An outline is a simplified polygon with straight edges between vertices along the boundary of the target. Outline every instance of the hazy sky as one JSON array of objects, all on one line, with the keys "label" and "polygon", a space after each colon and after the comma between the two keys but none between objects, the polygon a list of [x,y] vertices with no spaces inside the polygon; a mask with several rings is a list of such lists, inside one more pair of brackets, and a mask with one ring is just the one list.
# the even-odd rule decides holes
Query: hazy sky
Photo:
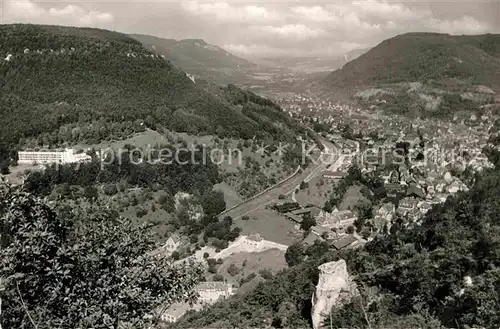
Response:
[{"label": "hazy sky", "polygon": [[77,1],[15,0],[1,0],[0,18],[2,23],[23,22],[64,25],[98,27],[126,32],[143,33],[169,38],[200,38],[210,43],[218,45],[234,53],[251,58],[259,58],[275,56],[324,56],[341,54],[356,48],[363,48],[374,45],[386,38],[405,32],[430,31],[454,34],[476,34],[499,31],[500,0],[488,1],[400,1],[367,0],[351,1],[242,1],[234,0],[222,2],[208,1],[176,1],[154,0],[150,1],[84,0]]}]

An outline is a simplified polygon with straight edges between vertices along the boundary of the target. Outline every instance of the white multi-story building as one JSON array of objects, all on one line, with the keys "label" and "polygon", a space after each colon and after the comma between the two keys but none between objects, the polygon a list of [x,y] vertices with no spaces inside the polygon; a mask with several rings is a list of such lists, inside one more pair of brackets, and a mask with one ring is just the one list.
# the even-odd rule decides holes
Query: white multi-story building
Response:
[{"label": "white multi-story building", "polygon": [[60,163],[64,164],[69,163],[86,162],[91,161],[91,157],[85,153],[77,153],[72,149],[66,149],[62,150],[50,150],[28,151],[22,151],[18,152],[18,164],[43,164]]}]

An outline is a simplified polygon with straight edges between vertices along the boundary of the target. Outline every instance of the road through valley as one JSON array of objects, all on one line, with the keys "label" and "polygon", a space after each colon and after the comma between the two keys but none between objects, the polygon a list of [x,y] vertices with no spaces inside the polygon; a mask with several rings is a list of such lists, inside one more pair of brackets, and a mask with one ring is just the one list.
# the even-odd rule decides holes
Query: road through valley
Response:
[{"label": "road through valley", "polygon": [[319,175],[331,165],[332,165],[328,170],[334,170],[342,164],[343,157],[338,154],[335,147],[331,142],[325,140],[321,140],[325,148],[317,160],[309,165],[309,166],[288,179],[254,198],[252,198],[225,212],[220,215],[221,218],[228,216],[236,219],[249,214],[259,209],[263,209],[267,205],[278,199],[280,195],[286,195],[291,193],[299,186],[302,181],[308,182],[313,178]]}]

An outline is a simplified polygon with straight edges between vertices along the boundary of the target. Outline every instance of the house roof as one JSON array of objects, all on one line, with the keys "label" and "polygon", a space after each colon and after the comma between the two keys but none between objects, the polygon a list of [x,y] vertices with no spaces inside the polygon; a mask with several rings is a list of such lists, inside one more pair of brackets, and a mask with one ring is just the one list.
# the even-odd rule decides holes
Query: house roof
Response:
[{"label": "house roof", "polygon": [[336,213],[336,214],[341,221],[344,220],[348,220],[353,218],[356,217],[353,212],[352,212],[349,210],[343,210],[345,211],[340,211]]},{"label": "house roof", "polygon": [[307,237],[302,240],[302,243],[308,245],[313,245],[316,240],[321,240],[321,238],[317,235],[312,232],[310,232],[307,236]]},{"label": "house roof", "polygon": [[295,215],[299,215],[307,213],[311,213],[314,217],[319,214],[320,211],[322,210],[315,206],[311,206],[309,207],[308,207],[292,211],[290,212]]},{"label": "house roof", "polygon": [[399,208],[413,208],[417,206],[418,201],[413,199],[406,198],[399,201]]},{"label": "house roof", "polygon": [[280,212],[288,212],[293,210],[300,209],[300,205],[296,202],[287,202],[287,203],[276,205],[276,209]]},{"label": "house roof", "polygon": [[406,195],[409,196],[416,196],[425,199],[426,196],[423,190],[412,184],[407,190]]},{"label": "house roof", "polygon": [[394,205],[390,203],[385,203],[387,204],[383,204],[377,211],[377,213],[382,214],[383,212],[383,214],[391,212],[394,210]]},{"label": "house roof", "polygon": [[391,183],[387,183],[389,184],[385,184],[385,186],[384,186],[386,190],[398,190],[398,192],[401,188],[401,185],[399,184]]},{"label": "house roof", "polygon": [[432,208],[432,204],[431,204],[428,202],[425,201],[421,202],[418,206],[420,207],[418,208],[428,209]]},{"label": "house roof", "polygon": [[323,226],[325,225],[332,224],[336,223],[340,221],[340,218],[333,213],[329,213],[325,211],[321,211],[319,215],[316,217],[316,221],[319,226]]},{"label": "house roof", "polygon": [[328,177],[335,177],[342,178],[344,175],[345,174],[339,171],[324,171],[323,174],[324,178],[325,176]]},{"label": "house roof", "polygon": [[329,244],[338,250],[342,249],[348,246],[357,241],[357,240],[354,236],[350,235],[347,235],[347,236],[340,238],[340,239],[329,242]]},{"label": "house roof", "polygon": [[180,235],[176,233],[173,234],[169,237],[167,241],[170,240],[171,240],[175,243],[180,243],[181,239]]},{"label": "house roof", "polygon": [[311,229],[312,232],[320,236],[324,233],[331,233],[333,232],[329,229],[324,227],[318,226],[312,226]]},{"label": "house roof", "polygon": [[300,216],[294,214],[290,212],[286,213],[285,212],[285,216],[290,219],[298,223],[301,223],[303,220],[304,219]]}]

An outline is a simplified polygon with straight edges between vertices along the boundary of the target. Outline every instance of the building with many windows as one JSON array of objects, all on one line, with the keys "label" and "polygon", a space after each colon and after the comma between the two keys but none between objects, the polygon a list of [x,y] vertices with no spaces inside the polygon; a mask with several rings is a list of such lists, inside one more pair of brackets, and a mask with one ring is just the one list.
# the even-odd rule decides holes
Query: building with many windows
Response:
[{"label": "building with many windows", "polygon": [[72,149],[66,149],[62,150],[33,150],[22,151],[18,152],[18,164],[47,164],[58,163],[65,164],[69,163],[86,162],[91,161],[92,158],[87,154],[83,152],[79,153]]}]

